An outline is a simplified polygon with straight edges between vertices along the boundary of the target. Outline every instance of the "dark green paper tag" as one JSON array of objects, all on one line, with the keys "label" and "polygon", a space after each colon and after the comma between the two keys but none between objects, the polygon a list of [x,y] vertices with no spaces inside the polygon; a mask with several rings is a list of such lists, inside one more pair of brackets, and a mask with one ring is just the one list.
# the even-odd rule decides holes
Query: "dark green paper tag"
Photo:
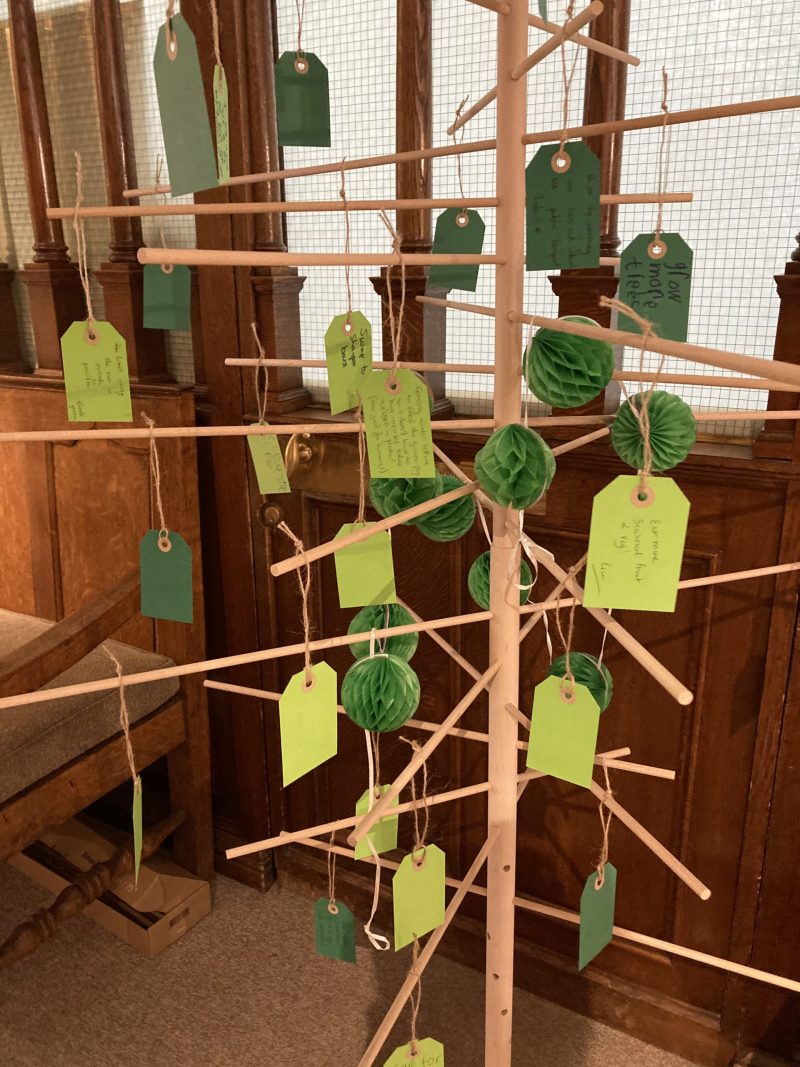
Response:
[{"label": "dark green paper tag", "polygon": [[349,909],[339,901],[332,903],[326,898],[322,898],[315,902],[314,911],[315,941],[317,955],[350,963],[356,964],[354,919]]},{"label": "dark green paper tag", "polygon": [[565,143],[564,152],[569,164],[562,170],[554,169],[554,158],[561,158],[558,145],[542,145],[526,168],[526,270],[564,269],[597,267],[599,263],[600,231],[600,189],[599,160],[582,141]]},{"label": "dark green paper tag", "polygon": [[[451,253],[460,254],[480,254],[483,248],[485,225],[477,211],[449,208],[442,212],[437,218],[432,249],[433,254]],[[479,265],[433,265],[429,271],[426,288],[458,289],[472,292],[476,291],[479,269]]]},{"label": "dark green paper tag", "polygon": [[145,328],[184,331],[190,330],[191,280],[191,269],[184,265],[172,265],[165,270],[160,264],[146,264],[143,269],[143,324]]},{"label": "dark green paper tag", "polygon": [[138,879],[141,861],[143,828],[142,827],[142,783],[141,778],[138,774],[133,783],[132,820],[134,855],[134,884],[138,884]]},{"label": "dark green paper tag", "polygon": [[69,421],[132,422],[131,402],[125,340],[109,322],[94,320],[94,337],[90,336],[87,322],[73,322],[61,337],[62,363]]},{"label": "dark green paper tag", "polygon": [[350,316],[350,331],[346,330],[348,317],[347,313],[333,317],[324,337],[328,377],[330,409],[333,415],[355,407],[359,404],[363,377],[371,369],[373,360],[371,325],[362,312],[354,311]]},{"label": "dark green paper tag", "polygon": [[294,51],[282,53],[275,66],[275,89],[279,146],[307,146],[330,147],[330,107],[327,69],[314,53],[307,52],[299,53]]},{"label": "dark green paper tag", "polygon": [[172,38],[176,46],[171,58],[167,51],[166,27],[163,22],[159,29],[153,63],[158,101],[172,197],[215,187],[218,183],[217,167],[196,44],[194,35],[182,15],[176,14],[171,21]]},{"label": "dark green paper tag", "polygon": [[[659,337],[683,342],[687,340],[693,251],[678,233],[664,233],[655,241],[654,235],[640,234],[624,250],[621,257],[619,288],[619,299],[651,323]],[[620,311],[617,324],[619,329],[638,333],[642,332],[638,324]]]},{"label": "dark green paper tag", "polygon": [[228,90],[225,72],[222,66],[216,63],[213,75],[213,85],[218,179],[220,183],[227,181],[230,176],[230,151],[229,128],[228,99]]},{"label": "dark green paper tag", "polygon": [[538,0],[538,7],[540,15],[543,20],[548,21],[548,15],[547,0]]},{"label": "dark green paper tag", "polygon": [[597,890],[596,885],[598,876],[596,871],[592,872],[587,879],[581,896],[580,907],[579,966],[580,971],[597,956],[612,939],[613,933],[617,870],[613,864],[605,863],[603,885]]},{"label": "dark green paper tag", "polygon": [[149,530],[140,542],[141,614],[152,618],[189,623],[193,621],[192,553],[190,547],[182,537],[173,531],[169,531],[163,541],[158,530]]}]

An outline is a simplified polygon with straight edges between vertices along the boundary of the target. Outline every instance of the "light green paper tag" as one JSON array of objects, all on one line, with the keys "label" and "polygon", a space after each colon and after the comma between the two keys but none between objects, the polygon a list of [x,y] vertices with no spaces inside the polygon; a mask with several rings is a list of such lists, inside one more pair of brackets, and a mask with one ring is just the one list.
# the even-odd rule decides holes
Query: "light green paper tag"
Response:
[{"label": "light green paper tag", "polygon": [[348,317],[347,313],[334,317],[327,330],[324,339],[328,379],[330,408],[333,415],[353,408],[359,404],[363,378],[373,365],[371,324],[362,313],[354,311],[350,317],[351,330],[348,334],[345,329]]},{"label": "light green paper tag", "polygon": [[364,376],[362,398],[370,471],[372,478],[433,478],[435,473],[430,417],[429,393],[425,385],[411,370],[397,370],[394,390],[389,387],[391,372],[374,370]]},{"label": "light green paper tag", "polygon": [[220,183],[227,181],[230,176],[230,156],[228,94],[227,81],[224,68],[217,63],[214,68],[213,79],[213,87],[216,141],[216,151],[218,178]]},{"label": "light green paper tag", "polygon": [[531,730],[526,762],[527,767],[587,788],[592,778],[600,714],[599,706],[587,688],[579,683],[571,685],[567,679],[549,676],[535,687],[533,705]]},{"label": "light green paper tag", "polygon": [[[335,551],[334,556],[340,605],[342,609],[397,602],[390,531],[380,531],[366,540]],[[362,528],[368,528],[375,523],[354,524],[344,524],[335,536],[334,541]]]},{"label": "light green paper tag", "polygon": [[393,877],[394,939],[396,952],[439,926],[444,921],[445,905],[445,853],[435,845],[426,845],[423,854],[406,855]]},{"label": "light green paper tag", "polygon": [[[393,850],[397,847],[398,827],[399,819],[398,815],[389,815],[380,819],[373,829],[360,841],[355,845],[355,859],[366,859],[371,857],[372,853],[367,839],[371,840],[375,851],[379,855]],[[362,794],[356,805],[355,814],[360,817],[366,815],[369,809],[369,789]],[[399,796],[390,803],[390,808],[399,806]],[[381,795],[386,792],[389,785],[377,787]]]},{"label": "light green paper tag", "polygon": [[592,872],[587,879],[581,896],[580,907],[579,968],[581,970],[598,955],[612,939],[613,933],[617,870],[613,864],[605,863],[604,880],[601,889],[596,889],[597,872]]},{"label": "light green paper tag", "polygon": [[305,670],[292,676],[279,701],[282,766],[285,787],[337,754],[337,677],[333,668],[323,661],[312,666],[313,684],[309,690],[305,685]]},{"label": "light green paper tag", "polygon": [[262,495],[287,493],[291,490],[277,435],[271,434],[252,434],[247,436],[247,441],[256,475],[259,491]]},{"label": "light green paper tag", "polygon": [[383,1067],[444,1067],[444,1046],[433,1038],[426,1038],[418,1041],[416,1055],[413,1054],[410,1044],[404,1044],[396,1049],[385,1063]]},{"label": "light green paper tag", "polygon": [[94,321],[94,340],[90,339],[86,321],[72,323],[61,337],[62,362],[69,420],[73,422],[132,422],[132,412],[125,340],[109,322]]},{"label": "light green paper tag", "polygon": [[145,328],[168,330],[187,331],[191,328],[190,314],[191,308],[191,269],[185,265],[173,265],[166,270],[159,264],[146,264],[143,269],[143,324]]},{"label": "light green paper tag", "polygon": [[[693,251],[678,233],[663,233],[656,242],[653,234],[640,234],[622,251],[618,298],[651,323],[659,337],[683,342],[687,340]],[[619,329],[640,334],[642,328],[633,320],[620,311],[617,324]]]},{"label": "light green paper tag", "polygon": [[193,620],[192,549],[181,536],[173,531],[169,531],[163,543],[171,546],[166,551],[159,547],[161,539],[159,531],[149,530],[140,542],[140,574],[141,614],[152,618],[189,623]]},{"label": "light green paper tag", "polygon": [[315,944],[317,954],[329,958],[356,964],[354,917],[349,909],[339,901],[335,901],[332,906],[328,898],[321,898],[315,902],[314,909]]},{"label": "light green paper tag", "polygon": [[314,53],[283,52],[275,66],[275,92],[279,146],[310,146],[329,147],[331,142],[330,127],[330,107],[327,69]]},{"label": "light green paper tag", "polygon": [[630,475],[618,477],[595,496],[592,510],[584,598],[584,606],[668,612],[674,612],[689,514],[689,502],[672,478],[651,476],[648,480],[648,501],[640,501],[639,476]]},{"label": "light green paper tag", "polygon": [[171,21],[172,34],[177,46],[171,58],[167,51],[165,23],[160,24],[153,61],[153,66],[172,197],[216,187],[218,183],[216,158],[212,139],[208,112],[194,35],[181,14],[175,14]]},{"label": "light green paper tag", "polygon": [[141,861],[143,832],[142,823],[142,784],[141,777],[137,775],[133,783],[132,818],[134,861],[134,884],[137,885]]},{"label": "light green paper tag", "polygon": [[566,144],[564,150],[569,159],[569,167],[562,172],[555,171],[551,162],[560,150],[558,145],[542,145],[526,168],[526,270],[536,270],[598,267],[599,263],[600,235],[600,187],[599,160],[583,142],[574,141]]},{"label": "light green paper tag", "polygon": [[[432,249],[432,253],[480,254],[483,248],[485,225],[477,211],[449,208],[442,212],[437,218]],[[458,289],[474,292],[476,289],[480,265],[441,265],[432,265],[429,271],[427,281],[427,288]],[[466,219],[466,224],[462,224],[462,219]]]}]

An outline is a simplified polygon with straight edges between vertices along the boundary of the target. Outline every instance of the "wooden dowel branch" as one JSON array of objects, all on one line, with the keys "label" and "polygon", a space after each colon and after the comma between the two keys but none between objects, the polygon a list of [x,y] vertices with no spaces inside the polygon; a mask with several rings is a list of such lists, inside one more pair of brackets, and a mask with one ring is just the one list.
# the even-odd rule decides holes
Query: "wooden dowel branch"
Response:
[{"label": "wooden dowel branch", "polygon": [[521,78],[553,52],[566,41],[574,36],[603,12],[604,6],[601,0],[594,0],[585,9],[554,32],[548,40],[522,62],[512,69],[510,77],[514,80]]},{"label": "wooden dowel branch", "polygon": [[[273,213],[336,212],[346,210],[342,199],[322,201],[305,200],[289,201],[249,201],[241,202],[128,205],[100,205],[80,207],[77,211],[78,218],[114,218],[251,215]],[[497,207],[498,200],[492,197],[475,197],[466,199],[434,198],[347,200],[346,211],[382,211],[461,208]],[[76,217],[76,209],[72,207],[47,208],[47,217],[51,219],[72,219]]]},{"label": "wooden dowel branch", "polygon": [[[468,661],[440,634],[435,630],[431,630],[428,635],[468,674],[475,680],[479,680],[482,676],[480,671],[472,664]],[[412,617],[416,622],[421,623],[424,621],[406,602],[398,598],[397,603],[404,608]]]},{"label": "wooden dowel branch", "polygon": [[[579,34],[571,35],[572,42],[591,51],[605,55],[620,62],[637,67],[641,63],[639,58],[627,52],[592,37]],[[552,34],[557,33],[561,28],[558,23],[547,21],[536,15],[529,14],[528,19],[529,25]]]},{"label": "wooden dowel branch", "polygon": [[446,736],[450,728],[455,725],[498,671],[501,665],[499,661],[489,667],[441,723],[439,729],[419,750],[415,752],[404,769],[386,789],[381,797],[367,813],[361,818],[348,838],[348,842],[354,846],[361,840],[384,814],[401,791],[419,769],[427,760]]},{"label": "wooden dowel branch", "polygon": [[141,246],[136,256],[141,264],[204,266],[246,266],[251,267],[284,266],[302,267],[309,266],[398,266],[402,263],[407,266],[499,264],[498,257],[490,254],[432,253],[314,253],[264,252],[237,250],[149,247]]}]

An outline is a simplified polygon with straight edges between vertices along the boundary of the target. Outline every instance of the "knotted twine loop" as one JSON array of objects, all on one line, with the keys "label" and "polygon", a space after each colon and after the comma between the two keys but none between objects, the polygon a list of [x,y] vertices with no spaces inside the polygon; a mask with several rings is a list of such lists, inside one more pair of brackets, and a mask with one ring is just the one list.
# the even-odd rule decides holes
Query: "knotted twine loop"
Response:
[{"label": "knotted twine loop", "polygon": [[[518,549],[528,557],[532,569],[533,579],[529,586],[513,582],[510,583],[518,590],[527,590],[529,596],[537,582],[539,574],[539,564],[538,553],[542,553],[554,560],[553,554],[534,542],[524,530],[524,511],[520,511],[518,517],[518,527],[510,522],[506,525],[508,533],[517,539]],[[542,610],[541,615],[544,628],[546,645],[551,663],[553,659],[553,648],[549,625],[549,617],[546,610]],[[510,575],[509,580],[514,577]]]},{"label": "knotted twine loop", "polygon": [[212,35],[213,37],[213,47],[216,65],[221,68],[223,67],[220,46],[220,31],[218,10],[216,0],[211,0]]},{"label": "knotted twine loop", "polygon": [[[255,367],[255,377],[254,384],[258,415],[258,424],[263,426],[266,422],[266,417],[269,383],[266,353],[259,336],[257,324],[254,320],[251,324],[251,329],[256,345],[258,356],[258,362]],[[261,384],[263,379],[263,391]]]},{"label": "knotted twine loop", "polygon": [[[658,158],[658,175],[657,184],[660,197],[658,205],[657,217],[651,249],[655,246],[662,245],[661,236],[663,228],[664,198],[667,188],[669,169],[669,152],[672,126],[667,125],[667,119],[669,112],[668,100],[669,76],[666,68],[662,66],[662,84],[663,88],[661,105],[662,115],[661,137]],[[665,252],[661,252],[656,258],[662,258]]]},{"label": "knotted twine loop", "polygon": [[[457,172],[457,176],[462,204],[466,201],[463,179],[463,162],[462,155],[459,151],[455,156]],[[456,218],[457,225],[464,227],[468,224],[469,220],[468,209],[464,206],[459,214]],[[469,94],[462,99],[455,112],[454,123],[457,123],[469,98]],[[452,135],[453,142],[454,146],[458,146],[463,141],[465,130],[465,126],[460,127],[461,134],[459,139],[458,130],[454,129]]]},{"label": "knotted twine loop", "polygon": [[89,277],[87,250],[84,222],[79,213],[83,200],[82,182],[83,178],[81,156],[79,152],[75,151],[76,171],[76,198],[74,224],[79,274],[84,294],[87,312],[87,326],[86,337],[91,342],[96,342],[97,336]]},{"label": "knotted twine loop", "polygon": [[[561,609],[557,604],[555,614],[558,632],[564,648],[565,660],[565,674],[561,685],[562,695],[566,697],[567,688],[574,697],[575,679],[571,667],[570,659],[574,629],[575,610],[577,605],[574,601],[570,608],[566,638],[561,624]],[[587,559],[586,553],[568,571],[554,592],[553,598],[559,598],[562,590],[569,585],[583,568]],[[564,682],[568,682],[568,687],[564,686]]]},{"label": "knotted twine loop", "polygon": [[[430,816],[430,810],[427,800],[428,776],[427,761],[423,761],[422,766],[423,781],[421,803],[417,806],[416,779],[416,774],[412,776],[411,781],[414,827],[414,844],[412,850],[412,862],[418,870],[424,865],[425,859],[426,845]],[[400,740],[410,745],[415,755],[422,751],[418,740],[401,737]],[[420,831],[420,809],[423,813],[422,828]],[[417,861],[417,855],[420,851],[423,855]]]},{"label": "knotted twine loop", "polygon": [[125,742],[126,754],[133,784],[135,789],[140,778],[136,769],[133,749],[130,734],[130,722],[123,677],[123,668],[121,663],[105,642],[101,647],[114,665],[119,682],[119,719]]},{"label": "knotted twine loop", "polygon": [[[372,923],[375,917],[379,905],[381,874],[381,861],[372,839],[371,833],[367,833],[366,841],[375,864],[375,875],[371,911],[368,919],[363,928],[368,939],[373,948],[378,951],[387,951],[391,948],[389,939],[383,935],[375,933],[372,929]],[[368,797],[367,812],[371,811],[377,798],[381,795],[379,772],[379,736],[376,732],[374,739],[369,731],[365,730],[368,762]]]},{"label": "knotted twine loop", "polygon": [[310,562],[307,558],[303,541],[295,535],[285,521],[281,521],[277,527],[293,544],[295,555],[302,560],[303,568],[297,568],[297,578],[301,596],[304,637],[304,655],[305,689],[308,690],[314,687],[314,680],[310,649],[310,620],[308,604],[312,575]]},{"label": "knotted twine loop", "polygon": [[[560,48],[563,88],[563,110],[562,131],[559,143],[559,149],[553,158],[554,169],[562,173],[569,169],[569,157],[565,153],[564,148],[567,138],[566,132],[569,126],[569,108],[571,88],[576,70],[580,49],[575,47],[572,63],[568,71],[566,57],[566,38],[561,43]],[[573,17],[574,13],[574,0],[570,0],[566,8],[565,26]]]},{"label": "knotted twine loop", "polygon": [[421,996],[421,974],[418,969],[418,961],[420,948],[418,939],[414,937],[411,962],[408,974],[417,980],[409,996],[409,1001],[411,1009],[411,1036],[408,1048],[410,1057],[415,1058],[419,1053],[417,1038],[417,1022],[420,1008]]},{"label": "knotted twine loop", "polygon": [[158,548],[164,552],[169,552],[172,546],[169,537],[169,530],[166,523],[161,492],[161,477],[159,457],[154,432],[156,421],[145,412],[141,412],[141,416],[149,428],[149,460],[151,491],[151,511],[152,509],[152,498],[154,494],[159,522]]},{"label": "knotted twine loop", "polygon": [[367,472],[365,430],[363,415],[363,404],[360,400],[356,415],[358,426],[358,435],[357,433],[359,468],[359,503],[356,524],[365,524],[366,520]]},{"label": "knotted twine loop", "polygon": [[393,391],[396,385],[397,366],[400,358],[402,333],[406,301],[406,264],[401,248],[401,238],[384,209],[379,214],[392,239],[392,251],[399,258],[401,278],[401,291],[399,312],[396,319],[394,314],[393,295],[391,280],[392,263],[387,266],[386,277],[388,312],[388,320],[390,332],[392,351],[392,366],[389,378],[387,382],[387,388]]},{"label": "knotted twine loop", "polygon": [[340,171],[341,180],[339,194],[343,204],[344,223],[345,229],[344,252],[345,259],[344,270],[347,299],[347,315],[344,326],[344,334],[350,334],[353,328],[352,321],[353,308],[352,304],[351,269],[348,259],[350,255],[351,241],[350,218],[346,190],[346,183],[344,165],[347,159],[343,159]]},{"label": "knotted twine loop", "polygon": [[172,28],[172,20],[175,15],[175,0],[169,0],[166,8],[165,21],[165,42],[167,54],[170,59],[174,59],[177,54],[177,40]]},{"label": "knotted twine loop", "polygon": [[[167,201],[166,191],[162,191],[161,180],[164,161],[164,157],[159,153],[156,158],[154,185],[155,187],[155,194],[161,196],[162,204],[166,205]],[[166,249],[167,245],[165,234],[163,221],[159,221],[159,236],[162,247]],[[162,273],[169,274],[174,271],[174,265],[170,264],[161,264]]]},{"label": "knotted twine loop", "polygon": [[594,888],[597,892],[603,887],[605,879],[605,869],[609,854],[609,834],[613,815],[607,808],[607,803],[613,796],[610,781],[606,756],[601,756],[601,765],[603,769],[605,781],[605,791],[599,803],[599,812],[603,835],[600,857],[596,866],[597,875],[594,884]]},{"label": "knotted twine loop", "polygon": [[329,847],[327,854],[328,892],[329,901],[328,906],[329,913],[335,915],[339,910],[336,904],[335,889],[336,854],[333,850],[336,834],[335,830],[330,834]]},{"label": "knotted twine loop", "polygon": [[[643,464],[640,473],[640,492],[645,500],[650,498],[647,481],[652,472],[652,451],[650,438],[649,401],[656,388],[666,357],[662,355],[652,383],[647,389],[640,389],[638,395],[639,403],[633,403],[624,381],[620,381],[622,391],[639,426],[643,443]],[[604,295],[599,298],[601,306],[619,314],[620,312],[635,322],[641,331],[641,339],[639,347],[639,371],[644,372],[644,358],[649,340],[657,335],[652,323],[643,317],[622,301]]]}]

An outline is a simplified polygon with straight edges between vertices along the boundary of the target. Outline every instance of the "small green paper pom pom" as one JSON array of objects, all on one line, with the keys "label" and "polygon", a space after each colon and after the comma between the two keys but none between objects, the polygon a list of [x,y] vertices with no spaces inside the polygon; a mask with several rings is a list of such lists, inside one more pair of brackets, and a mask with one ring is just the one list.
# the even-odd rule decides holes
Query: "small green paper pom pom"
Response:
[{"label": "small green paper pom pom", "polygon": [[[612,377],[615,365],[614,350],[608,342],[559,332],[550,328],[540,328],[534,336],[524,359],[524,370],[529,388],[542,401],[558,408],[573,408],[588,402],[607,386]],[[598,326],[594,320],[581,316],[564,316],[562,320]]]},{"label": "small green paper pom pom", "polygon": [[[452,501],[419,518],[415,523],[420,532],[431,540],[445,542],[455,540],[465,535],[471,528],[475,519],[477,507],[473,494]],[[461,487],[464,483],[458,478],[443,474],[438,494],[445,494]]]},{"label": "small green paper pom pom", "polygon": [[519,424],[509,424],[496,431],[476,454],[475,463],[476,476],[482,488],[491,499],[498,504],[520,510],[528,507],[541,497],[551,484],[556,468],[555,460],[549,447],[537,433]]},{"label": "small green paper pom pom", "polygon": [[406,661],[390,654],[361,658],[349,668],[342,682],[341,699],[347,715],[359,726],[366,730],[384,732],[399,729],[413,714],[419,704],[420,687],[417,675]]},{"label": "small green paper pom pom", "polygon": [[[409,508],[431,499],[441,494],[441,475],[433,478],[372,478],[369,482],[369,496],[374,507],[382,517],[387,518]],[[414,519],[408,524],[416,524]]]},{"label": "small green paper pom pom", "polygon": [[[597,658],[590,654],[575,652],[570,652],[570,669],[576,682],[586,687],[597,703],[601,712],[607,708],[613,696],[613,684],[612,677],[605,665],[598,662]],[[562,655],[553,660],[548,675],[562,678],[566,677],[566,656]]]},{"label": "small green paper pom pom", "polygon": [[[490,554],[487,550],[475,559],[468,573],[468,590],[475,601],[483,610],[488,610],[490,602]],[[519,583],[526,588],[519,589],[520,605],[524,604],[529,600],[533,578],[532,573],[526,561],[522,558],[520,566],[520,574]]]},{"label": "small green paper pom pom", "polygon": [[[672,469],[686,458],[696,440],[696,420],[689,406],[676,395],[660,390],[654,390],[650,396],[647,406],[653,472]],[[641,430],[635,413],[631,406],[635,404],[638,411],[641,407],[641,393],[627,401],[620,407],[611,430],[611,443],[620,458],[635,470],[641,470],[644,463],[644,446]]]},{"label": "small green paper pom pom", "polygon": [[[362,608],[351,621],[348,627],[348,634],[360,633],[389,627],[413,624],[415,620],[404,606],[397,604],[373,605]],[[383,650],[407,662],[412,658],[417,648],[419,639],[418,632],[387,637]],[[371,643],[367,640],[350,645],[350,649],[354,657],[359,660],[369,655]]]}]

